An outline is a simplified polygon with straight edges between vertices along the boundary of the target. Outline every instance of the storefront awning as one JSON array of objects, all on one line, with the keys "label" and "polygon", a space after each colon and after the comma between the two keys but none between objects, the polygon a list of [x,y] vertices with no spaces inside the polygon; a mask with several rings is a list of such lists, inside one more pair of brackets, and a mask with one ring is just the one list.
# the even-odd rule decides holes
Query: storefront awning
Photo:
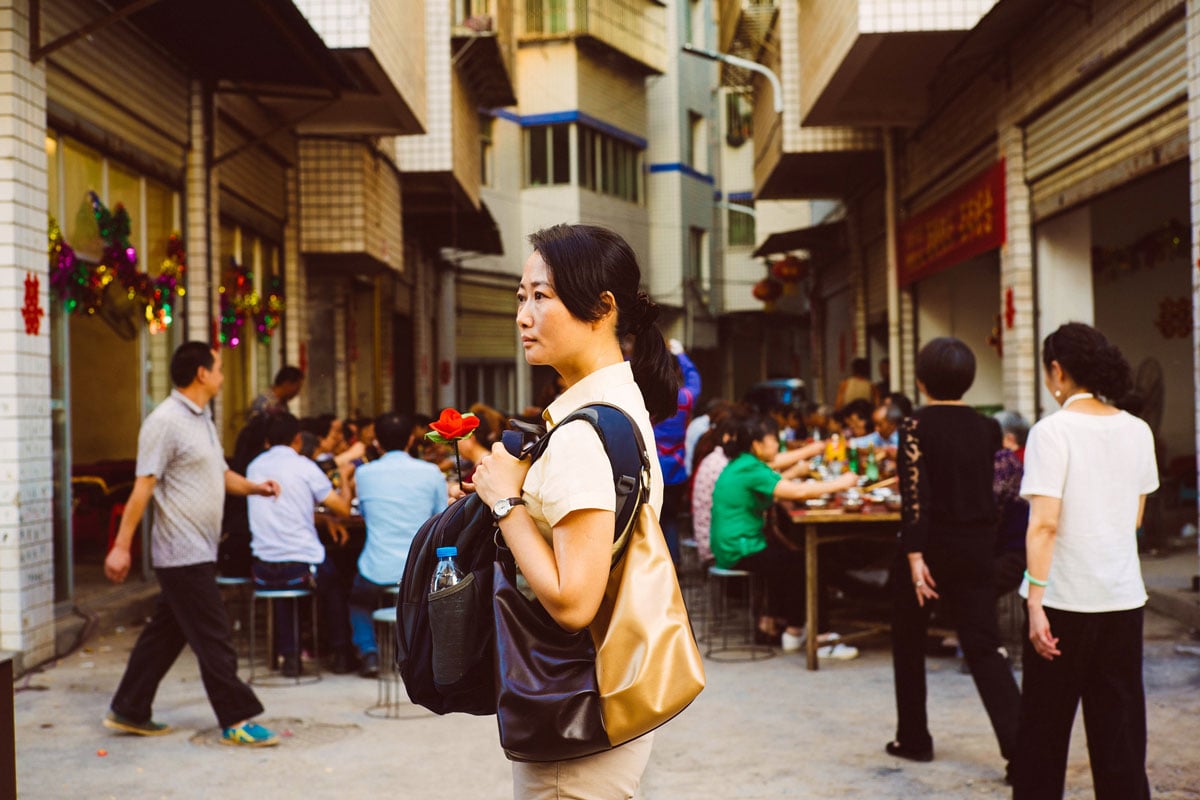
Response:
[{"label": "storefront awning", "polygon": [[844,219],[784,232],[772,234],[754,251],[753,256],[758,257],[785,253],[797,250],[803,250],[819,252],[828,252],[843,249],[846,245],[846,224]]}]

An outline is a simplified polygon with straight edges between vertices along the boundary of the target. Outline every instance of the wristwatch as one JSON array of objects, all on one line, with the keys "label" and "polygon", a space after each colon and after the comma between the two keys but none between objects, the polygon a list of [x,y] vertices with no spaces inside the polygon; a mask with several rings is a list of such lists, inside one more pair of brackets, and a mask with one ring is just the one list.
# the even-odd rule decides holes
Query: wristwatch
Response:
[{"label": "wristwatch", "polygon": [[519,497],[512,497],[499,500],[492,506],[492,513],[494,520],[498,522],[510,514],[514,507],[518,505],[524,505],[525,501]]}]

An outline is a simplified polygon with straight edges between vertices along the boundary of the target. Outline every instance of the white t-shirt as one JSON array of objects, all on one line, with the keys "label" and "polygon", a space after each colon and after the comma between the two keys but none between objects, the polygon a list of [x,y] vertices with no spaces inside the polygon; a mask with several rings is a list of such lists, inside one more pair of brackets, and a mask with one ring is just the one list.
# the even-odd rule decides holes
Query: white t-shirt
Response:
[{"label": "white t-shirt", "polygon": [[[1137,551],[1136,531],[1139,497],[1153,492],[1159,487],[1153,435],[1145,422],[1125,412],[1100,416],[1060,410],[1037,423],[1029,432],[1020,494],[1025,497],[1037,495],[1062,499],[1062,506],[1043,603],[1047,607],[1067,611],[1093,613],[1128,610],[1143,606],[1147,599]],[[1019,594],[1028,597],[1028,582],[1023,582]]]},{"label": "white t-shirt", "polygon": [[297,562],[320,565],[325,559],[325,547],[321,544],[315,525],[314,508],[333,491],[332,483],[317,465],[288,446],[274,446],[251,461],[247,469],[247,478],[255,483],[273,479],[280,484],[281,492],[278,497],[249,496],[247,502],[253,556],[264,562]]}]

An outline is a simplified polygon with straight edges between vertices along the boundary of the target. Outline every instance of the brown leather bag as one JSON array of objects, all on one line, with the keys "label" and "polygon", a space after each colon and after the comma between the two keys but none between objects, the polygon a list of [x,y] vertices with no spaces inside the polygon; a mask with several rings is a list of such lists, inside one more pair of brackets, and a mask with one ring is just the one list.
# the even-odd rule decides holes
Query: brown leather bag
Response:
[{"label": "brown leather bag", "polygon": [[[501,546],[494,573],[494,607],[496,623],[498,706],[497,712],[502,746],[510,759],[521,761],[557,761],[591,755],[632,740],[664,724],[688,706],[705,686],[704,669],[656,511],[646,502],[649,492],[649,465],[638,427],[618,408],[597,404],[596,426],[613,462],[616,485],[633,470],[614,455],[618,442],[636,444],[639,457],[633,510],[616,542],[617,554],[600,608],[588,629],[571,633],[560,628],[538,602],[527,599],[517,588],[512,556]],[[617,429],[622,419],[627,427]],[[619,416],[603,409],[615,409]]]}]

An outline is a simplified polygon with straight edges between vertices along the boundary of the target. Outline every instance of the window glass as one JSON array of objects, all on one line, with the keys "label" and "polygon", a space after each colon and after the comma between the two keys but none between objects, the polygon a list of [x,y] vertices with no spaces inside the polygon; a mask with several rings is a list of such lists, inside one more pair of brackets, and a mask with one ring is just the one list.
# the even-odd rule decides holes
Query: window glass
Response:
[{"label": "window glass", "polygon": [[553,173],[552,182],[556,184],[566,184],[571,182],[570,165],[569,125],[565,124],[551,126],[552,142],[551,148]]},{"label": "window glass", "polygon": [[755,244],[755,215],[733,208],[729,208],[727,214],[728,244],[732,246],[748,246]]},{"label": "window glass", "polygon": [[549,181],[548,146],[548,130],[544,127],[534,127],[526,129],[528,145],[528,185],[535,186],[547,185]]}]

